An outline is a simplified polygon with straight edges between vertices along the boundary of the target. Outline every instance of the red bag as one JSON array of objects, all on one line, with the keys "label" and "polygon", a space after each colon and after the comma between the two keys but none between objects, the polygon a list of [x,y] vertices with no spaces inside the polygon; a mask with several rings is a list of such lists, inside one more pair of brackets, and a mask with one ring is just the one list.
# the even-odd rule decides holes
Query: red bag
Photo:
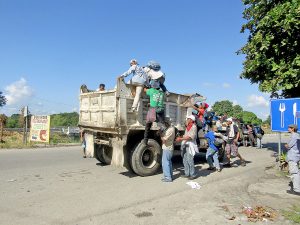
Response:
[{"label": "red bag", "polygon": [[155,108],[150,108],[147,113],[146,122],[149,123],[147,122],[152,122],[152,123],[156,121],[156,112]]}]

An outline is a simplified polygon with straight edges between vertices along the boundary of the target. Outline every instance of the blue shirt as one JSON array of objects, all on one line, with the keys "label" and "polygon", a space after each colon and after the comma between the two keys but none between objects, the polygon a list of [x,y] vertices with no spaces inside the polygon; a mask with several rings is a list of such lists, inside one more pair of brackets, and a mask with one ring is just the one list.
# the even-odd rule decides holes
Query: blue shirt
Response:
[{"label": "blue shirt", "polygon": [[219,149],[214,145],[215,137],[214,132],[210,131],[204,136],[204,137],[208,139],[208,144],[211,149],[212,147],[212,149],[217,151]]}]

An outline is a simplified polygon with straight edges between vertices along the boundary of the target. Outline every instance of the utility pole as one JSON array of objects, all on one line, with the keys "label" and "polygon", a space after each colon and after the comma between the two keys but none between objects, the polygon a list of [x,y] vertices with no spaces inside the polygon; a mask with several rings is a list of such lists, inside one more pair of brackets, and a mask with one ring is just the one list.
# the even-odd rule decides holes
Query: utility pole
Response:
[{"label": "utility pole", "polygon": [[28,123],[28,106],[25,106],[22,110],[25,123],[24,123],[23,138],[23,144],[27,145],[27,138],[28,134],[27,136],[28,130],[27,131]]}]

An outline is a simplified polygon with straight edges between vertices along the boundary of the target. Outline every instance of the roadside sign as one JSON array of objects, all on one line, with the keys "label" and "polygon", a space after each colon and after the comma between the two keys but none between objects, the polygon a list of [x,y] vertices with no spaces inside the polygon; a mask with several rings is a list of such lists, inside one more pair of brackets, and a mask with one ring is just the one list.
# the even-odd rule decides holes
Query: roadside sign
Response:
[{"label": "roadside sign", "polygon": [[295,124],[300,125],[300,98],[290,98],[288,99],[281,99],[271,100],[271,130],[277,132],[288,132],[288,126],[291,124]]},{"label": "roadside sign", "polygon": [[30,139],[31,142],[40,142],[49,143],[50,133],[50,116],[32,116],[31,119]]}]

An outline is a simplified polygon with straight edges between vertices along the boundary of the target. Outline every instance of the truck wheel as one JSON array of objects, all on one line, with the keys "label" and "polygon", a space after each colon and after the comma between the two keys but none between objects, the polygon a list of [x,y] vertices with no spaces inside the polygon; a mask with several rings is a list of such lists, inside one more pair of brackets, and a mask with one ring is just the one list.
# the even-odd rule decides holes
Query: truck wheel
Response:
[{"label": "truck wheel", "polygon": [[99,161],[104,164],[108,164],[107,165],[111,164],[112,156],[112,148],[108,146],[102,145],[97,145],[95,153],[95,158]]},{"label": "truck wheel", "polygon": [[145,144],[139,143],[134,150],[131,155],[131,160],[130,158],[132,168],[135,173],[141,176],[148,176],[153,175],[160,169],[161,163],[161,154],[162,152],[161,147],[158,142],[152,139],[147,140],[149,141],[147,146],[143,145]]}]

